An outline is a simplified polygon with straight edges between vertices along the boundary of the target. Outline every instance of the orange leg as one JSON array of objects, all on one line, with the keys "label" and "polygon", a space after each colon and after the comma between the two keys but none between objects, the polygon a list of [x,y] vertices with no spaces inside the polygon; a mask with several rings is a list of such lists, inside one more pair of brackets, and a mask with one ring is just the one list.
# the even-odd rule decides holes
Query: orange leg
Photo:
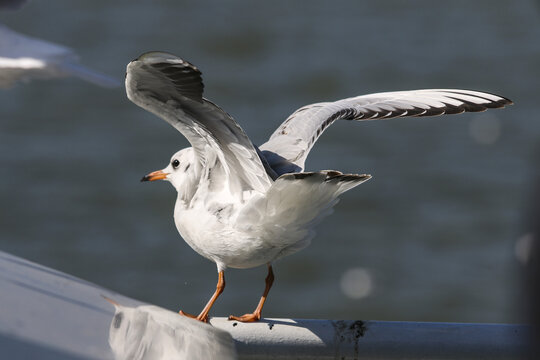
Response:
[{"label": "orange leg", "polygon": [[223,291],[225,287],[224,271],[223,270],[219,272],[218,279],[217,287],[215,292],[208,302],[204,308],[198,316],[196,316],[186,313],[181,310],[180,309],[179,314],[192,318],[196,319],[203,322],[208,322],[208,314],[213,305],[219,296]]},{"label": "orange leg", "polygon": [[265,280],[265,285],[266,283],[265,289],[261,298],[254,312],[237,317],[238,316],[229,316],[228,320],[235,320],[243,322],[252,322],[259,321],[261,317],[261,313],[268,294],[272,285],[274,280],[274,276],[272,266],[268,263],[268,274]]}]

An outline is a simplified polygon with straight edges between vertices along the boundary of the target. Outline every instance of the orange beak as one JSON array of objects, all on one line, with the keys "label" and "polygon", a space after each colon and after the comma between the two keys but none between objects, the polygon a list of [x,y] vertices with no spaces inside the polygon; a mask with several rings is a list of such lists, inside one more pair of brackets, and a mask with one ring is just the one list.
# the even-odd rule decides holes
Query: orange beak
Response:
[{"label": "orange beak", "polygon": [[148,181],[162,180],[166,178],[168,174],[162,171],[163,170],[159,170],[150,173],[144,176],[141,180],[141,182]]}]

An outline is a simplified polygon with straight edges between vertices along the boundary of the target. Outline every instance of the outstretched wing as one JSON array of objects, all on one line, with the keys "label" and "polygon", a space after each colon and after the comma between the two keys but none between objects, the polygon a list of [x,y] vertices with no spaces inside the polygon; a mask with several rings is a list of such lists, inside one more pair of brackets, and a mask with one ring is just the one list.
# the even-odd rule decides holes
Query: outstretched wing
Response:
[{"label": "outstretched wing", "polygon": [[263,192],[272,184],[256,149],[246,134],[234,119],[219,107],[203,97],[203,84],[200,71],[193,65],[171,54],[160,52],[148,52],[128,64],[126,75],[126,90],[128,98],[136,104],[162,118],[183,134],[194,148],[198,162],[197,166],[203,167],[210,161],[219,161],[228,179],[219,179],[234,187],[234,191],[253,190]]},{"label": "outstretched wing", "polygon": [[501,108],[512,103],[509,99],[488,93],[466,90],[438,89],[390,92],[370,94],[341,100],[334,102],[319,103],[305,106],[296,111],[286,119],[272,135],[268,142],[259,147],[272,167],[279,174],[302,171],[307,157],[313,145],[326,128],[339,119],[350,120],[369,120],[411,116],[428,116],[483,111],[489,108]]}]

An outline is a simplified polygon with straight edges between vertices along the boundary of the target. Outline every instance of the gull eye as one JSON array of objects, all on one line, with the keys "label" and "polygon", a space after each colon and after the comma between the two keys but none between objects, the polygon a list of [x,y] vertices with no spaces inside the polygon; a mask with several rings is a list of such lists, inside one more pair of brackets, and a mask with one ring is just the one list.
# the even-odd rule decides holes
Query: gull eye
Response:
[{"label": "gull eye", "polygon": [[176,169],[179,165],[180,164],[179,160],[176,159],[171,162],[171,163],[174,169]]}]

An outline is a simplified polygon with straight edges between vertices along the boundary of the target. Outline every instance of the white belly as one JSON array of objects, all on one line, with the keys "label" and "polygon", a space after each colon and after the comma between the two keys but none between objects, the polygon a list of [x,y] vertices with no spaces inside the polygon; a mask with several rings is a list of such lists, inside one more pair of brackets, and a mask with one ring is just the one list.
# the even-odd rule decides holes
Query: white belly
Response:
[{"label": "white belly", "polygon": [[186,209],[177,203],[175,210],[175,224],[180,234],[189,246],[201,255],[215,262],[219,270],[223,270],[228,267],[237,268],[249,268],[259,266],[270,262],[275,259],[282,249],[274,244],[256,231],[242,231],[236,228],[229,222],[204,209],[196,208]]}]

